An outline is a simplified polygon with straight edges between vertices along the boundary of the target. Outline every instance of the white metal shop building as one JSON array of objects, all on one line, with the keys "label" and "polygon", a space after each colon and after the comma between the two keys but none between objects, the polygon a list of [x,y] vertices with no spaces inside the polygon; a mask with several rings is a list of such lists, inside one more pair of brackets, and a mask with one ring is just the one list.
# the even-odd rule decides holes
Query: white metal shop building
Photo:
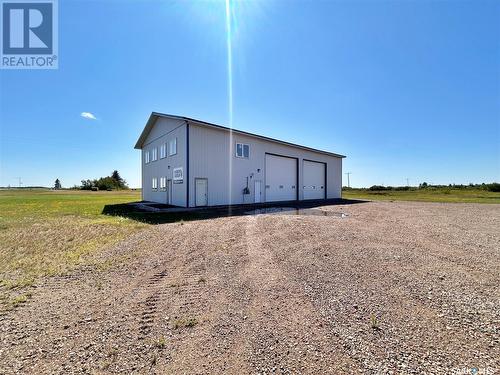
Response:
[{"label": "white metal shop building", "polygon": [[332,199],[341,198],[342,172],[342,160],[345,156],[225,127],[185,117],[153,112],[150,117],[135,146],[142,153],[142,200],[182,207],[193,207],[310,200]]}]

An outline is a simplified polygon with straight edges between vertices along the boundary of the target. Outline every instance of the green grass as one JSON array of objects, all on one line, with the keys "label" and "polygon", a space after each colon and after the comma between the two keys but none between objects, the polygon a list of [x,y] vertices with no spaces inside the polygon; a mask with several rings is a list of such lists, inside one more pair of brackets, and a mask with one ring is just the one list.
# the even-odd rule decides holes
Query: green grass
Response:
[{"label": "green grass", "polygon": [[367,189],[344,189],[341,196],[346,199],[381,200],[395,200],[410,201],[433,202],[464,203],[500,203],[500,193],[496,192],[492,192],[480,189],[468,188],[461,189],[445,188],[429,188],[425,189],[418,189],[406,191],[371,191]]},{"label": "green grass", "polygon": [[0,218],[7,220],[17,220],[31,217],[42,218],[48,218],[56,216],[67,215],[92,216],[100,215],[105,205],[117,204],[140,200],[140,191],[133,191],[129,190],[121,191],[101,191],[97,192],[74,190],[63,190],[57,191],[41,189],[11,189],[9,190],[0,190]]},{"label": "green grass", "polygon": [[27,190],[0,190],[0,301],[14,301],[11,305],[19,305],[19,301],[10,299],[11,295],[17,295],[40,277],[62,274],[87,261],[100,250],[122,239],[146,226],[146,224],[118,216],[112,216],[101,214],[105,206],[140,200],[140,191],[99,192],[81,191],[54,191],[41,189]]}]

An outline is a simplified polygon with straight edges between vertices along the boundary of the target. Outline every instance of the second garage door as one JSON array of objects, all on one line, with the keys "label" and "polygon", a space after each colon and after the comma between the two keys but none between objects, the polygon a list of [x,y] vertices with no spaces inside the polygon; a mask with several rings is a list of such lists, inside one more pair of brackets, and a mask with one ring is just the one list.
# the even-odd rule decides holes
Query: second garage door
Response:
[{"label": "second garage door", "polygon": [[297,200],[297,159],[268,154],[265,155],[265,198],[266,202],[282,201]]},{"label": "second garage door", "polygon": [[303,160],[303,191],[304,199],[323,199],[326,197],[325,174],[325,164],[318,162]]}]

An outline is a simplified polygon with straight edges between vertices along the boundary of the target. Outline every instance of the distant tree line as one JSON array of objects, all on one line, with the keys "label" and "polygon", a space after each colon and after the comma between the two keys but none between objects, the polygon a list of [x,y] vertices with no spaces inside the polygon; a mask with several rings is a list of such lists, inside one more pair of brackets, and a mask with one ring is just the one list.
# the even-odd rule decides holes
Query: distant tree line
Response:
[{"label": "distant tree line", "polygon": [[114,170],[110,176],[102,177],[95,179],[91,180],[89,179],[81,181],[81,187],[75,187],[84,190],[91,190],[95,191],[100,190],[120,190],[129,189],[129,188],[125,180],[122,178],[117,170]]},{"label": "distant tree line", "polygon": [[[426,182],[422,182],[418,187],[414,186],[391,186],[373,185],[366,190],[375,191],[406,191],[413,190],[426,189],[433,190],[446,188],[459,189],[480,189],[489,191],[494,192],[500,192],[500,183],[493,182],[488,184],[484,183],[480,184],[473,184],[471,183],[467,185],[461,184],[437,185],[429,184]],[[353,188],[343,187],[344,190],[354,189]]]},{"label": "distant tree line", "polygon": [[475,184],[471,183],[467,185],[461,184],[438,185],[434,185],[424,182],[419,185],[419,189],[437,189],[441,188],[464,189],[478,189],[485,190],[493,192],[500,192],[500,183],[495,182],[486,184],[486,183],[479,184]]}]

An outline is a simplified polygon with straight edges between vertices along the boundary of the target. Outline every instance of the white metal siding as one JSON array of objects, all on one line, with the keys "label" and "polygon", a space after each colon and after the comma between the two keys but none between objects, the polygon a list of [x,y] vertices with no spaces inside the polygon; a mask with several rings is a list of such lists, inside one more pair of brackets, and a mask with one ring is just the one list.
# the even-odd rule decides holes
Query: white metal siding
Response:
[{"label": "white metal siding", "polygon": [[[192,208],[195,204],[195,178],[208,178],[208,202],[210,206],[217,205],[251,203],[255,202],[254,189],[254,180],[262,180],[262,202],[265,198],[265,154],[269,153],[288,156],[299,159],[299,174],[298,191],[300,200],[304,199],[303,188],[303,159],[315,160],[326,163],[327,173],[326,189],[328,199],[341,198],[342,166],[342,159],[340,158],[277,143],[250,136],[233,133],[231,137],[228,131],[190,123],[189,127],[190,153],[189,161],[190,181],[190,194],[189,203]],[[234,149],[237,142],[250,145],[250,153],[249,158],[236,158]],[[247,185],[247,179],[250,195],[244,195],[243,190]]]},{"label": "white metal siding", "polygon": [[[182,167],[184,172],[184,180],[182,184],[172,183],[171,188],[172,193],[171,204],[178,206],[186,206],[186,187],[187,181],[186,158],[186,125],[184,121],[164,118],[159,118],[153,126],[144,143],[141,154],[142,159],[141,163],[142,167],[142,200],[151,201],[162,203],[167,203],[167,191],[161,191],[159,187],[159,182],[161,177],[167,177],[168,180],[172,180],[173,168]],[[177,138],[177,154],[161,159],[159,150],[162,144],[167,143],[172,138]],[[144,155],[147,150],[151,151],[154,147],[158,148],[158,160],[147,163],[146,165]],[[158,189],[154,191],[151,186],[153,177],[158,178]]]},{"label": "white metal siding", "polygon": [[297,159],[292,158],[266,154],[265,159],[265,198],[266,202],[284,201],[297,200]]},{"label": "white metal siding", "polygon": [[325,164],[323,163],[304,160],[303,163],[303,200],[312,199],[325,199]]},{"label": "white metal siding", "polygon": [[229,204],[229,194],[230,186],[229,182],[230,156],[229,136],[223,136],[222,132],[190,124],[189,129],[190,133],[189,137],[190,165],[189,169],[190,179],[190,186],[194,186],[190,190],[190,206],[195,207],[195,191],[194,187],[196,178],[208,178],[208,201],[210,205]]}]

